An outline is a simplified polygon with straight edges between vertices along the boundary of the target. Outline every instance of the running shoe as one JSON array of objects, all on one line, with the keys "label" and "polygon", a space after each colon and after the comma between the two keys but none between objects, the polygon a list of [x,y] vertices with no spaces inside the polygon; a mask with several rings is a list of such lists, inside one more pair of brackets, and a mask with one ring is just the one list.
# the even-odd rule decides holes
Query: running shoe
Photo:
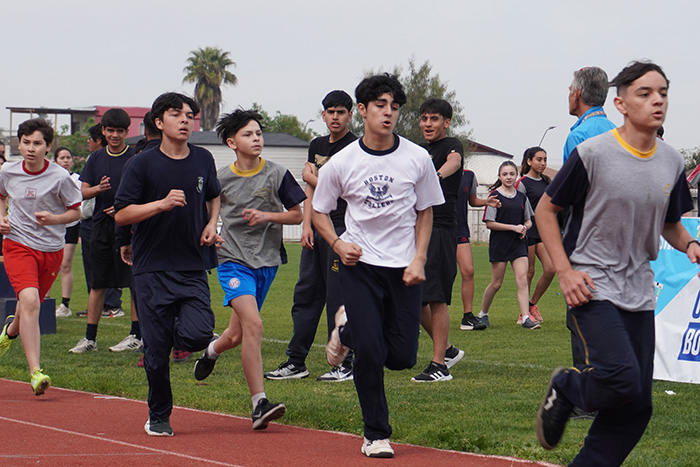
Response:
[{"label": "running shoe", "polygon": [[445,352],[444,360],[447,368],[451,368],[460,361],[464,357],[465,353],[464,351],[457,348],[452,344]]},{"label": "running shoe", "polygon": [[121,307],[117,307],[112,309],[106,308],[102,311],[101,317],[106,318],[114,318],[123,317],[125,314],[122,308]]},{"label": "running shoe", "polygon": [[[209,357],[206,349],[204,353],[196,362],[194,369],[194,376],[196,380],[201,381],[207,378],[212,372],[216,362],[220,356],[220,355],[213,357]],[[214,334],[212,340],[209,342],[213,342],[219,338],[220,335]]]},{"label": "running shoe", "polygon": [[453,378],[449,371],[448,367],[445,365],[441,365],[435,362],[431,361],[427,368],[422,372],[418,375],[412,378],[411,381],[416,382],[428,382],[447,381]]},{"label": "running shoe", "polygon": [[339,334],[340,330],[347,322],[347,317],[344,306],[341,306],[336,313],[335,318],[335,327],[332,332],[326,348],[326,352],[327,362],[333,367],[340,366],[349,352],[349,348],[342,344]]},{"label": "running shoe", "polygon": [[173,431],[169,423],[169,418],[159,419],[148,419],[144,427],[147,434],[151,436],[173,436]]},{"label": "running shoe", "polygon": [[42,369],[36,369],[31,375],[31,386],[34,392],[35,396],[42,395],[51,384],[51,380],[49,376],[44,374]]},{"label": "running shoe", "polygon": [[541,328],[540,324],[533,322],[530,318],[529,316],[522,321],[521,327],[525,329],[531,329],[529,330],[539,329]]},{"label": "running shoe", "polygon": [[486,327],[486,328],[490,327],[490,323],[489,319],[488,314],[487,314],[480,318],[478,318],[480,323],[484,324]]},{"label": "running shoe", "polygon": [[523,319],[522,314],[519,314],[519,316],[516,322],[516,324],[522,325],[523,323]]},{"label": "running shoe", "polygon": [[72,312],[69,307],[62,303],[56,308],[55,312],[55,316],[58,318],[63,317],[68,317],[72,315]]},{"label": "running shoe", "polygon": [[96,341],[92,340],[88,340],[87,338],[82,338],[77,344],[77,345],[69,350],[70,353],[79,354],[97,350],[97,346]]},{"label": "running shoe", "polygon": [[142,339],[138,339],[135,334],[131,334],[126,337],[119,343],[113,346],[109,347],[109,352],[121,352],[129,350],[134,351],[141,351],[143,348],[143,343]]},{"label": "running shoe", "polygon": [[75,316],[78,317],[86,317],[87,315],[87,310],[83,310],[75,312]]},{"label": "running shoe", "polygon": [[536,420],[536,431],[539,443],[544,448],[550,450],[557,446],[561,439],[565,430],[566,424],[575,406],[561,394],[557,390],[554,386],[554,379],[559,373],[567,371],[565,368],[557,368],[552,374],[546,394],[545,398],[539,410]]},{"label": "running shoe", "polygon": [[282,403],[271,404],[266,398],[262,398],[258,403],[252,414],[253,430],[261,430],[266,429],[271,421],[281,418],[285,413],[287,407]]},{"label": "running shoe", "polygon": [[172,352],[172,356],[174,364],[175,363],[181,363],[186,362],[191,359],[193,353],[191,352],[175,349]]},{"label": "running shoe", "polygon": [[480,322],[480,320],[474,316],[472,312],[464,313],[460,326],[460,330],[470,331],[471,330],[484,330],[487,326]]},{"label": "running shoe", "polygon": [[394,454],[394,451],[389,443],[389,439],[371,440],[364,438],[363,446],[360,451],[368,457],[375,458],[392,458]]},{"label": "running shoe", "polygon": [[543,319],[539,311],[538,305],[534,304],[536,305],[531,305],[529,308],[529,314],[531,318],[534,322],[538,324],[542,324],[543,323]]},{"label": "running shoe", "polygon": [[8,350],[11,344],[13,339],[10,339],[7,334],[7,330],[10,324],[14,319],[14,315],[10,315],[6,317],[4,326],[0,335],[0,357],[4,356]]},{"label": "running shoe", "polygon": [[319,381],[340,382],[353,380],[353,371],[351,367],[346,367],[342,364],[336,367],[335,367],[328,372],[316,378]]},{"label": "running shoe", "polygon": [[300,379],[308,377],[309,373],[305,365],[297,366],[296,364],[286,361],[279,365],[277,369],[264,373],[264,377],[271,380]]}]

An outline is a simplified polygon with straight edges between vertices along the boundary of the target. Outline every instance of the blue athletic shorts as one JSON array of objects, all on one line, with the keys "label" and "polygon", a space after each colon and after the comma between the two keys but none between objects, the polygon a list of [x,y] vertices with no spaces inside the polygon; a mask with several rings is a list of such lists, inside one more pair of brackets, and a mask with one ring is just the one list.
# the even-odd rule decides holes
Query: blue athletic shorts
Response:
[{"label": "blue athletic shorts", "polygon": [[256,297],[258,308],[260,310],[271,285],[277,272],[278,266],[255,269],[233,262],[226,262],[219,265],[217,269],[218,277],[223,290],[225,294],[223,306],[230,306],[231,300],[243,295],[252,295]]}]

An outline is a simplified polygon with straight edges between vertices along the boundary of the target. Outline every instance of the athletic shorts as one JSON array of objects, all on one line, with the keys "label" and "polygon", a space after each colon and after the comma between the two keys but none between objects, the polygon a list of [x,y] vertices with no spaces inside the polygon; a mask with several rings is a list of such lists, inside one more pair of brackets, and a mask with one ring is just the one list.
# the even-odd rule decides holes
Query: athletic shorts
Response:
[{"label": "athletic shorts", "polygon": [[63,257],[63,250],[52,252],[39,251],[9,239],[4,239],[3,244],[4,263],[8,277],[16,295],[26,288],[32,287],[38,289],[41,303],[51,288],[60,270]]},{"label": "athletic shorts", "polygon": [[457,244],[461,244],[470,243],[470,238],[467,234],[467,236],[458,236],[457,239]]},{"label": "athletic shorts", "polygon": [[542,242],[541,238],[537,237],[527,237],[527,246],[529,247],[537,244]]},{"label": "athletic shorts", "polygon": [[457,271],[456,252],[457,247],[456,232],[454,228],[444,228],[438,227],[433,229],[427,253],[427,261],[425,267],[426,280],[423,286],[423,295],[422,302],[424,305],[431,302],[451,303],[452,290]]},{"label": "athletic shorts", "polygon": [[78,223],[70,227],[66,227],[65,240],[65,244],[76,244],[78,243],[80,228],[80,223]]},{"label": "athletic shorts", "polygon": [[258,306],[258,310],[260,310],[271,285],[277,272],[278,266],[253,269],[238,263],[232,262],[226,262],[219,265],[217,269],[218,278],[225,295],[223,306],[230,306],[230,302],[236,298],[245,295],[251,295],[255,297]]},{"label": "athletic shorts", "polygon": [[122,261],[115,231],[116,224],[111,217],[107,217],[94,224],[90,242],[90,256],[92,276],[91,287],[97,289],[127,287],[131,287],[131,267]]}]

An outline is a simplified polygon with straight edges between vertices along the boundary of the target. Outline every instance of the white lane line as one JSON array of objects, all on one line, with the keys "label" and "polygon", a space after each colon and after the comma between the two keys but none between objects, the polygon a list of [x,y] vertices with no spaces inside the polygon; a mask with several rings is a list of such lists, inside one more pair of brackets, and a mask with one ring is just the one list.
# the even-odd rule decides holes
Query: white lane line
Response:
[{"label": "white lane line", "polygon": [[136,449],[149,451],[155,453],[179,457],[199,462],[231,467],[245,467],[236,464],[232,464],[199,457],[171,451],[140,445],[92,435],[40,424],[0,416],[0,420],[16,423],[23,425],[54,431],[59,433],[72,435],[128,447]]}]

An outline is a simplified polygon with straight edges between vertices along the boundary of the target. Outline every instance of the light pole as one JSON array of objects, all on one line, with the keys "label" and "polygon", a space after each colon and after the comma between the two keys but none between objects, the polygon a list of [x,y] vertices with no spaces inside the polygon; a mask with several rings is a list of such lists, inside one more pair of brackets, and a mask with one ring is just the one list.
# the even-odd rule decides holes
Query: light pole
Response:
[{"label": "light pole", "polygon": [[306,122],[303,127],[302,132],[305,132],[308,124],[315,121],[314,119],[310,119],[307,121]]},{"label": "light pole", "polygon": [[541,146],[542,143],[545,138],[546,135],[548,131],[556,128],[556,126],[550,126],[545,130],[541,139],[538,145],[539,146]]}]

